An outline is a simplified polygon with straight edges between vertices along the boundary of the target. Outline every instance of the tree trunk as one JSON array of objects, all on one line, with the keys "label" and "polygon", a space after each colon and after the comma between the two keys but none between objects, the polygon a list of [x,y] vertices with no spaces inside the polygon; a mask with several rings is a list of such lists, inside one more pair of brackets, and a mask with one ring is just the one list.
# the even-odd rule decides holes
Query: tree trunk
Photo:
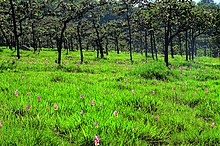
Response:
[{"label": "tree trunk", "polygon": [[207,56],[207,48],[205,46],[204,51],[204,56]]},{"label": "tree trunk", "polygon": [[69,49],[68,40],[66,39],[65,47],[66,51],[66,55],[68,55],[69,51]]},{"label": "tree trunk", "polygon": [[99,49],[99,44],[97,40],[96,39],[97,51],[97,58],[99,58],[99,51],[100,47]]},{"label": "tree trunk", "polygon": [[127,11],[127,21],[129,33],[129,47],[130,55],[130,59],[131,63],[133,63],[132,54],[132,41],[131,28],[130,20],[129,15],[129,8],[127,3],[126,7]]},{"label": "tree trunk", "polygon": [[108,57],[108,47],[109,41],[107,37],[106,38],[106,47],[105,45],[106,50],[106,54]]},{"label": "tree trunk", "polygon": [[148,52],[148,44],[147,31],[145,31],[145,56],[147,60]]},{"label": "tree trunk", "polygon": [[[174,54],[173,45],[173,40],[171,40],[170,43],[171,55],[172,58],[174,58]],[[170,37],[172,34],[172,30],[170,28]]]},{"label": "tree trunk", "polygon": [[170,21],[168,21],[167,28],[165,26],[165,49],[164,53],[165,57],[164,55],[164,60],[166,64],[167,68],[169,65],[168,54],[169,40],[170,25]]},{"label": "tree trunk", "polygon": [[64,23],[63,21],[63,27],[62,28],[60,37],[58,43],[58,61],[57,61],[60,66],[61,64],[61,60],[62,46],[64,34],[67,24],[66,20]]},{"label": "tree trunk", "polygon": [[79,20],[77,27],[78,43],[79,41],[80,52],[81,64],[82,64],[84,60],[83,56],[82,43],[81,39],[80,28],[79,27],[81,26],[81,22]]},{"label": "tree trunk", "polygon": [[51,34],[49,34],[50,44],[50,48],[54,49],[53,48],[53,43]]},{"label": "tree trunk", "polygon": [[72,52],[73,50],[73,35],[71,34],[70,42],[71,50]]},{"label": "tree trunk", "polygon": [[153,42],[153,32],[150,32],[150,40],[151,48],[152,58],[154,61],[154,54],[153,47],[154,49],[153,45],[154,47]]},{"label": "tree trunk", "polygon": [[181,36],[179,36],[179,43],[180,53],[181,57],[183,54],[182,47],[182,43]]},{"label": "tree trunk", "polygon": [[[35,35],[34,26],[34,22],[32,22],[31,27],[32,34],[32,38],[33,44],[32,43],[34,50],[34,54],[37,50],[36,43]],[[48,39],[47,40],[48,42]],[[48,46],[47,45],[47,47],[48,47]]]},{"label": "tree trunk", "polygon": [[19,38],[17,32],[17,28],[15,14],[15,10],[13,2],[13,0],[10,0],[10,4],[12,12],[13,27],[13,31],[15,39],[15,44],[17,52],[17,58],[20,59],[20,55],[19,42]]},{"label": "tree trunk", "polygon": [[185,45],[186,49],[186,61],[188,61],[188,30],[186,30],[185,35],[185,41],[186,47]]},{"label": "tree trunk", "polygon": [[192,49],[192,53],[191,56],[192,54],[192,59],[194,62],[194,58],[195,48],[195,37],[193,37],[192,42],[192,47],[191,45]]},{"label": "tree trunk", "polygon": [[118,37],[116,35],[115,40],[116,46],[117,54],[119,54],[119,50],[118,41]]},{"label": "tree trunk", "polygon": [[156,58],[157,62],[158,60],[157,51],[156,42],[155,35],[153,31],[153,44],[155,52]]},{"label": "tree trunk", "polygon": [[[95,21],[93,18],[93,26],[95,29],[97,40],[98,45],[97,43],[101,56],[101,58],[104,58],[104,55],[102,46],[100,38],[98,29],[95,23]],[[98,57],[98,53],[97,51],[97,55]]]}]

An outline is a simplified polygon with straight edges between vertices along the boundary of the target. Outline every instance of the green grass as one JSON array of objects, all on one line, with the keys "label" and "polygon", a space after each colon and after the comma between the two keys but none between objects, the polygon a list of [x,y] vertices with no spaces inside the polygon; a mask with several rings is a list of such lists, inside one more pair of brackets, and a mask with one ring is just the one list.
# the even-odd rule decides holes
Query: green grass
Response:
[{"label": "green grass", "polygon": [[[22,51],[20,60],[16,60],[16,55],[8,50],[2,49],[0,57],[0,120],[3,124],[0,128],[0,144],[7,145],[94,145],[94,135],[100,136],[100,145],[214,145],[218,145],[220,142],[219,128],[220,118],[220,71],[219,69],[220,63],[218,58],[199,57],[193,62],[184,61],[184,57],[178,56],[170,60],[171,64],[170,69],[166,68],[163,62],[163,58],[159,55],[159,61],[153,61],[150,57],[146,63],[145,57],[139,54],[133,54],[134,62],[132,66],[129,61],[129,54],[124,53],[118,54],[112,52],[104,59],[96,59],[96,52],[84,52],[85,64],[80,64],[79,52],[71,52],[67,56],[63,51],[62,62],[62,66],[58,67],[54,62],[57,57],[57,53],[53,51],[42,51],[39,55],[28,52]],[[113,114],[114,110],[118,112],[118,117]],[[92,100],[96,101],[94,105],[89,104]],[[58,110],[53,109],[56,103],[58,106]],[[214,128],[211,127],[212,122],[216,122]],[[98,128],[93,124],[98,121]],[[18,90],[18,96],[15,95],[15,90]],[[158,121],[154,120],[157,115],[159,117]],[[27,105],[30,105],[30,110],[26,109]],[[40,95],[40,101],[37,100]]]}]

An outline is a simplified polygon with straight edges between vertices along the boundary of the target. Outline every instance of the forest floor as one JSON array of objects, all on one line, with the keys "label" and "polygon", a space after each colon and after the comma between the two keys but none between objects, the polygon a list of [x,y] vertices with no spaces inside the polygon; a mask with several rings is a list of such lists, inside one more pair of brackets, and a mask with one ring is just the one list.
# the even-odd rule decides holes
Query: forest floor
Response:
[{"label": "forest floor", "polygon": [[41,51],[39,55],[26,51],[21,51],[21,59],[17,61],[15,53],[1,48],[0,53],[0,144],[5,145],[86,145],[84,146],[94,145],[94,136],[100,137],[99,145],[209,145],[218,145],[220,141],[220,62],[219,58],[201,57],[196,57],[194,62],[190,61],[185,61],[185,57],[176,55],[174,59],[169,58],[171,64],[170,69],[166,68],[161,54],[158,61],[153,61],[149,55],[147,60],[144,55],[134,53],[133,58],[134,62],[131,66],[128,53],[123,53],[117,54],[113,51],[104,59],[96,59],[96,52],[84,52],[85,64],[79,64],[80,59],[79,52],[71,52],[67,56],[63,51],[62,60],[62,66],[58,66],[55,62],[57,55],[57,51]]}]

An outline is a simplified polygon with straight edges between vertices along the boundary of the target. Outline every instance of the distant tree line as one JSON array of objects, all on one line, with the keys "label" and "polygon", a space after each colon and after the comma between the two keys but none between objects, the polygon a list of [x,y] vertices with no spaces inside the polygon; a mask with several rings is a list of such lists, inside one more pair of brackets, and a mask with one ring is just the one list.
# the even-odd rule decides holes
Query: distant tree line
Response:
[{"label": "distant tree line", "polygon": [[176,54],[185,55],[187,61],[194,60],[195,56],[201,54],[206,56],[219,57],[220,45],[220,6],[214,3],[213,0],[203,0],[197,4],[189,0],[157,0],[153,2],[149,0],[58,0],[0,0],[0,46],[8,46],[8,48],[17,52],[17,58],[20,59],[20,49],[25,46],[33,48],[34,52],[41,48],[49,48],[56,49],[58,53],[57,63],[61,65],[61,57],[62,49],[65,49],[67,55],[71,51],[79,50],[82,64],[84,61],[83,50],[93,50],[97,53],[97,57],[104,58],[104,56],[109,54],[109,51],[115,50],[118,54],[123,51],[129,51],[131,63],[133,61],[132,56],[132,52],[139,52],[146,56],[146,60],[150,56],[157,61],[157,53],[164,54],[164,60],[167,66],[169,66],[169,53],[173,59]]}]

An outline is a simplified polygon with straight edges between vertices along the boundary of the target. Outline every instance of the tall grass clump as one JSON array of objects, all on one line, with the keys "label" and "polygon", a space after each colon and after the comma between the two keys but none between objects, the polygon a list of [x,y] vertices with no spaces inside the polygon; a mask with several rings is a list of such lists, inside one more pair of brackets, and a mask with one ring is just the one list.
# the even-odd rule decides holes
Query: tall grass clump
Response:
[{"label": "tall grass clump", "polygon": [[180,73],[176,70],[173,69],[173,67],[167,68],[164,63],[155,61],[151,63],[147,62],[148,63],[143,63],[136,68],[131,74],[142,77],[145,79],[149,79],[151,80],[155,79],[165,81],[170,81],[179,80],[180,78]]}]

